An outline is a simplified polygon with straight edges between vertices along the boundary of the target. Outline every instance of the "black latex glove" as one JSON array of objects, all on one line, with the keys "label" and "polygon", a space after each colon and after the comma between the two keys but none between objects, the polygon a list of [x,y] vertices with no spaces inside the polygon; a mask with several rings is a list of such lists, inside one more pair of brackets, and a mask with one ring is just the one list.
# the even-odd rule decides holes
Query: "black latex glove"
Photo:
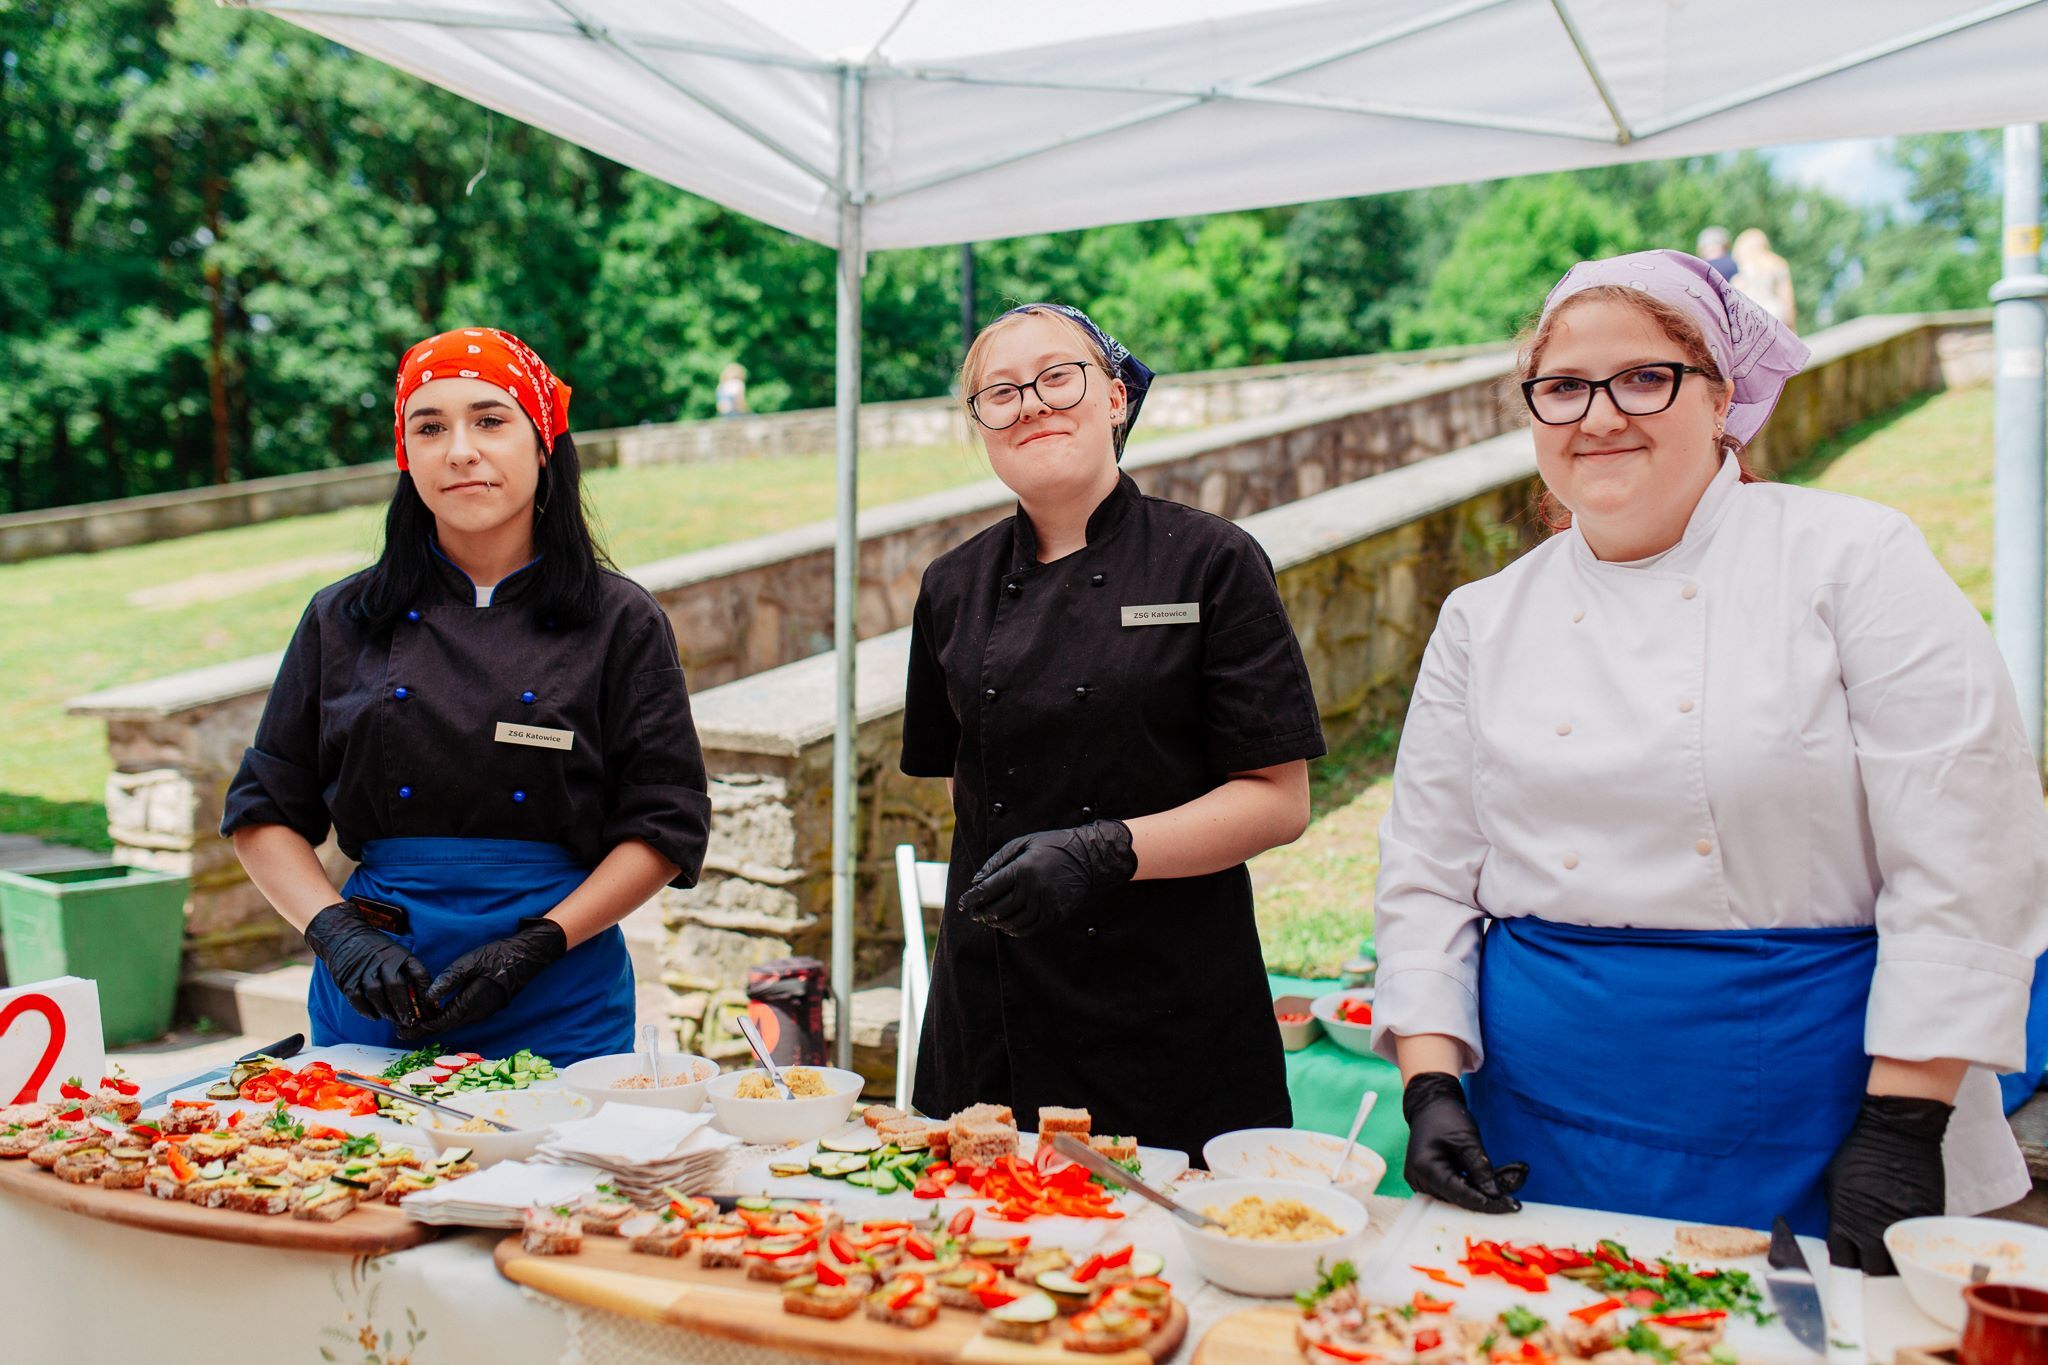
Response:
[{"label": "black latex glove", "polygon": [[1094,892],[1129,882],[1137,868],[1129,829],[1122,821],[1106,819],[1075,828],[1034,833],[1011,840],[980,868],[958,902],[961,913],[1016,938],[1036,934],[1065,920],[1085,904]]},{"label": "black latex glove", "polygon": [[509,937],[488,942],[460,956],[432,982],[430,996],[439,1013],[420,1022],[412,1032],[421,1037],[444,1037],[479,1023],[500,1011],[549,965],[563,957],[569,951],[565,932],[554,920],[530,917]]},{"label": "black latex glove", "polygon": [[1934,1099],[1865,1095],[1856,1120],[1824,1172],[1824,1187],[1829,1211],[1828,1252],[1832,1264],[1861,1269],[1871,1275],[1896,1275],[1896,1266],[1883,1241],[1885,1230],[1894,1222],[1911,1217],[1940,1215],[1946,1212],[1943,1139],[1954,1106]]},{"label": "black latex glove", "polygon": [[328,969],[339,990],[357,1012],[367,1018],[389,1020],[405,1028],[417,1024],[429,992],[430,976],[421,961],[387,934],[366,922],[350,902],[343,901],[322,909],[308,924],[304,934],[309,947]]},{"label": "black latex glove", "polygon": [[1516,1162],[1495,1168],[1487,1156],[1458,1078],[1442,1071],[1417,1074],[1403,1089],[1402,1107],[1410,1132],[1403,1174],[1413,1190],[1473,1211],[1495,1214],[1515,1213],[1522,1206],[1514,1196],[1527,1178],[1527,1164]]}]

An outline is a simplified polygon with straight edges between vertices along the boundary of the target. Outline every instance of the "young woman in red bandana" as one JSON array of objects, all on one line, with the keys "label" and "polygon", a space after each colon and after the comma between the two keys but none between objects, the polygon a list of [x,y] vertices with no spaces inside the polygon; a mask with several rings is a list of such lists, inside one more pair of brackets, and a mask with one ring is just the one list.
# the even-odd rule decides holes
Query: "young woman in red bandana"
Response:
[{"label": "young woman in red bandana", "polygon": [[[427,1039],[497,1057],[528,1047],[559,1063],[631,1049],[633,975],[618,922],[665,885],[693,885],[705,853],[710,801],[674,635],[658,603],[604,560],[584,520],[575,447],[566,428],[570,391],[519,338],[492,328],[450,330],[411,347],[398,373],[395,404],[397,480],[378,563],[315,594],[286,652],[256,735],[229,790],[222,826],[255,883],[319,957],[308,1001],[316,1043],[412,1044]],[[331,828],[357,868],[337,895],[314,852]]]}]

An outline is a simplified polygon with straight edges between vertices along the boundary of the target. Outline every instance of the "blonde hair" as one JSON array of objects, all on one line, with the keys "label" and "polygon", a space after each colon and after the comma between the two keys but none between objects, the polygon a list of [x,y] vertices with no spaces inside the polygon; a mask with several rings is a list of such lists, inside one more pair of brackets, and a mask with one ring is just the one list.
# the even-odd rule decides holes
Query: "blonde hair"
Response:
[{"label": "blonde hair", "polygon": [[[987,362],[987,353],[997,334],[1027,317],[1043,317],[1053,320],[1071,333],[1086,360],[1096,366],[1108,380],[1114,381],[1119,377],[1110,367],[1107,355],[1089,332],[1072,318],[1053,308],[1037,304],[1023,306],[999,317],[978,332],[964,357],[958,376],[958,392],[971,420],[972,414],[967,401],[979,390]],[[1113,413],[1111,421],[1116,448],[1121,453],[1124,434],[1119,414]]]},{"label": "blonde hair", "polygon": [[[1515,367],[1502,400],[1527,420],[1528,412],[1519,384],[1538,375],[1543,352],[1551,341],[1559,321],[1573,309],[1587,302],[1608,302],[1632,307],[1659,327],[1677,345],[1685,363],[1697,369],[1717,404],[1730,387],[1696,322],[1681,309],[1646,292],[1619,284],[1596,285],[1570,297],[1536,320],[1519,338]],[[1572,514],[1547,489],[1538,500],[1537,518],[1553,532],[1569,528]],[[1741,482],[1762,482],[1762,477],[1743,460],[1744,443],[1723,431],[1718,439],[1721,449],[1736,459]]]}]

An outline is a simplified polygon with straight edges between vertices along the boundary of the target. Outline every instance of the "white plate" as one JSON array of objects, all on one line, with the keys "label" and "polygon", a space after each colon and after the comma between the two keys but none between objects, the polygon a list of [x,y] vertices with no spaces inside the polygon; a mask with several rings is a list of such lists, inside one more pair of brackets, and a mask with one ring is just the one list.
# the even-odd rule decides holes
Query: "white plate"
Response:
[{"label": "white plate", "polygon": [[[897,1207],[928,1207],[943,1205],[954,1209],[968,1203],[983,1207],[988,1203],[969,1194],[940,1200],[917,1199],[908,1189],[882,1195],[840,1179],[829,1179],[813,1175],[782,1177],[772,1174],[771,1163],[809,1162],[819,1149],[816,1141],[796,1146],[743,1168],[735,1177],[734,1192],[741,1194],[762,1194],[777,1198],[846,1200],[852,1198],[883,1200]],[[1156,1188],[1162,1188],[1190,1168],[1187,1153],[1141,1146],[1138,1150],[1142,1179]],[[1020,1155],[1028,1158],[1036,1153],[1037,1133],[1020,1134]],[[873,1131],[858,1123],[843,1130],[849,1133]],[[1138,1202],[1139,1196],[1126,1193],[1121,1199]]]},{"label": "white plate", "polygon": [[1886,1230],[1885,1239],[1909,1295],[1922,1312],[1952,1330],[1961,1331],[1965,1315],[1961,1292],[1968,1283],[1971,1263],[1985,1263],[1993,1281],[2048,1287],[2048,1230],[1999,1219],[1939,1216],[1904,1219]]}]

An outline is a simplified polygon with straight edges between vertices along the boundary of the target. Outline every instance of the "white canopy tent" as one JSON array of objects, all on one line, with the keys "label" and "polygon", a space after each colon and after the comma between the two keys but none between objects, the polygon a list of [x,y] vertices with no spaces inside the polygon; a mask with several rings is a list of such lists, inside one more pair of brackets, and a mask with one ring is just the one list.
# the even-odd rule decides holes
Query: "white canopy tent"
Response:
[{"label": "white canopy tent", "polygon": [[[834,769],[833,991],[843,1020],[850,990],[853,869],[854,522],[861,271],[864,253],[1802,141],[1985,127],[2048,117],[2048,0],[1323,0],[1040,0],[1018,7],[963,0],[404,0],[222,0],[278,15],[499,111],[839,251],[837,646],[840,710]],[[848,1060],[851,1030],[839,1029],[839,1062]]]}]

